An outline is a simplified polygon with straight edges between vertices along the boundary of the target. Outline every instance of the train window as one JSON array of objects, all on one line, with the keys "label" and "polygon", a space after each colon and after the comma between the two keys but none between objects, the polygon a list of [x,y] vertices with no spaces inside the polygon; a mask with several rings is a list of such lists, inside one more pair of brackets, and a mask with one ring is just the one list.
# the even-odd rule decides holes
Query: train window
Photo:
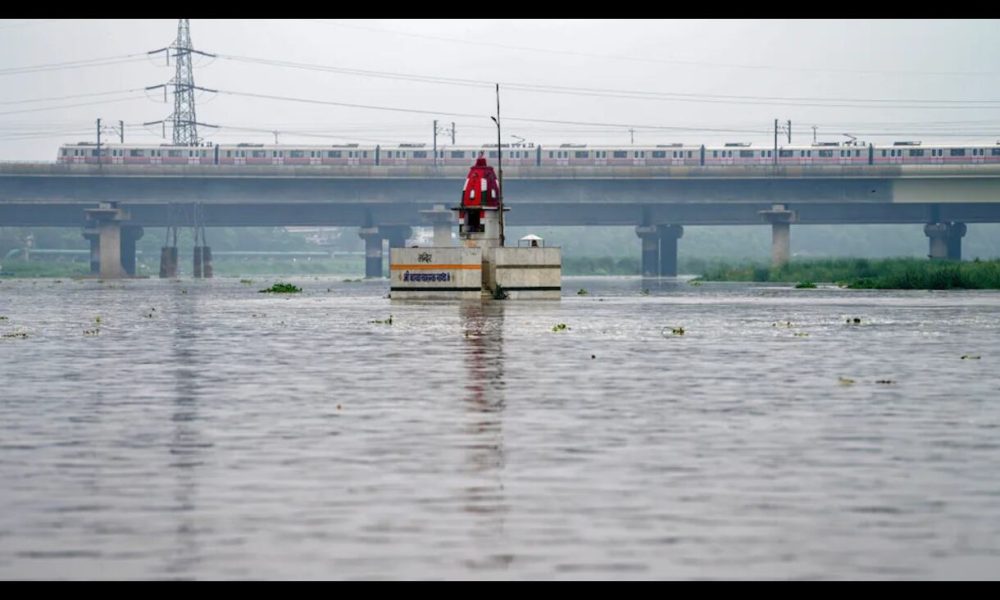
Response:
[{"label": "train window", "polygon": [[692,151],[688,151],[688,158],[692,158],[693,156]]},{"label": "train window", "polygon": [[717,158],[718,154],[717,150],[712,152],[712,157],[715,158]]},{"label": "train window", "polygon": [[581,159],[585,159],[589,157],[589,153],[585,151],[579,151],[575,152],[575,158]]},{"label": "train window", "polygon": [[451,158],[464,159],[465,157],[465,152],[463,151],[452,151],[450,156]]},{"label": "train window", "polygon": [[754,156],[754,152],[749,150],[741,150],[738,155],[742,158],[751,158]]},{"label": "train window", "polygon": [[1000,148],[992,148],[991,151],[991,155],[994,156],[1000,156]]},{"label": "train window", "polygon": [[924,156],[924,151],[921,149],[911,149],[908,154],[912,157],[920,157]]},{"label": "train window", "polygon": [[62,156],[68,156],[68,150],[66,149],[62,149]]},{"label": "train window", "polygon": [[130,152],[130,157],[143,157],[144,155],[143,151],[138,149],[131,149]]},{"label": "train window", "polygon": [[955,149],[951,149],[950,152],[950,156],[965,156],[965,149],[963,148],[957,148]]},{"label": "train window", "polygon": [[640,158],[645,158],[645,153],[644,151],[640,151]]},{"label": "train window", "polygon": [[[657,158],[666,158],[666,152],[664,151],[653,151],[652,154],[652,158],[656,159]],[[676,158],[676,152],[673,152],[673,158]]]},{"label": "train window", "polygon": [[413,154],[413,158],[427,158],[427,152],[425,151],[414,151]]},{"label": "train window", "polygon": [[887,153],[886,150],[882,150],[881,152],[881,156],[884,157],[886,157]]},{"label": "train window", "polygon": [[341,151],[328,151],[327,154],[327,158],[341,158]]},{"label": "train window", "polygon": [[304,151],[298,150],[291,150],[289,156],[291,158],[304,158]]},{"label": "train window", "polygon": [[251,151],[251,156],[254,158],[266,158],[266,151],[261,150]]},{"label": "train window", "polygon": [[833,156],[833,151],[831,150],[819,150],[818,152],[818,156],[821,157],[828,158],[832,158]]},{"label": "train window", "polygon": [[625,151],[613,151],[613,158],[627,158],[627,152]]}]

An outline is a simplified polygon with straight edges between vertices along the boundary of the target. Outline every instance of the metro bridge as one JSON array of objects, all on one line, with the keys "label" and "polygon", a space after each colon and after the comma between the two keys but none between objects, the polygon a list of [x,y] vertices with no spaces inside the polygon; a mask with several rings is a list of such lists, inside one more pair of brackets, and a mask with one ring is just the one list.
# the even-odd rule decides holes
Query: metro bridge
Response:
[{"label": "metro bridge", "polygon": [[[768,223],[772,224],[772,260],[779,264],[788,260],[792,224],[924,223],[931,258],[959,259],[967,223],[1000,222],[1000,165],[966,165],[786,166],[756,165],[723,167],[504,167],[504,203],[511,208],[506,223],[517,226],[560,225],[634,226],[642,246],[642,271],[645,276],[676,276],[677,245],[685,225],[742,225]],[[120,259],[126,271],[134,272],[134,246],[144,227],[239,226],[355,226],[366,242],[366,276],[381,276],[383,239],[392,247],[403,246],[413,226],[451,223],[450,206],[457,205],[467,167],[369,166],[63,165],[51,163],[0,163],[0,226],[84,226],[95,257],[111,246],[110,238],[102,247],[101,235],[120,237]]]}]

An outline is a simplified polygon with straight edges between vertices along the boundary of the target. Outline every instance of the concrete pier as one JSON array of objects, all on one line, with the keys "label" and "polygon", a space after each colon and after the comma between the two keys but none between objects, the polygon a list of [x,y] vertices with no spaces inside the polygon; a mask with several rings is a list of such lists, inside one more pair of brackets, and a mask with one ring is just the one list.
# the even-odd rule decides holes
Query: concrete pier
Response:
[{"label": "concrete pier", "polygon": [[386,240],[387,238],[389,248],[402,248],[406,247],[406,242],[412,235],[412,227],[405,225],[394,225],[390,226],[379,226],[379,231]]},{"label": "concrete pier", "polygon": [[129,276],[136,276],[136,242],[144,236],[144,229],[140,226],[123,226],[121,229],[121,246],[120,250],[122,267]]},{"label": "concrete pier", "polygon": [[365,241],[365,278],[382,278],[382,237],[377,227],[364,227],[359,230],[359,236]]},{"label": "concrete pier", "polygon": [[176,278],[178,266],[178,249],[174,246],[161,247],[160,270],[159,278]]},{"label": "concrete pier", "polygon": [[929,258],[933,260],[961,260],[961,240],[967,232],[967,227],[965,223],[949,222],[927,223],[924,228],[924,233],[929,239]]},{"label": "concrete pier", "polygon": [[211,249],[209,246],[202,246],[202,274],[204,279],[213,278],[214,272]]},{"label": "concrete pier", "polygon": [[126,272],[123,267],[121,258],[122,242],[121,230],[123,222],[130,220],[127,212],[118,208],[116,203],[108,202],[101,202],[98,208],[84,210],[89,225],[88,229],[96,229],[99,239],[99,245],[100,265],[99,274],[102,279],[112,279],[123,278],[127,276]]},{"label": "concrete pier", "polygon": [[432,225],[433,229],[433,247],[448,247],[452,246],[452,230],[455,219],[453,211],[449,210],[443,205],[436,205],[430,210],[421,210],[420,213],[424,220]]},{"label": "concrete pier", "polygon": [[787,264],[790,258],[790,224],[796,221],[796,212],[789,210],[785,204],[774,204],[770,210],[760,211],[761,216],[772,225],[772,266],[777,267]]},{"label": "concrete pier", "polygon": [[644,277],[658,277],[660,274],[660,241],[658,228],[655,226],[636,226],[636,235],[641,239],[641,275]]},{"label": "concrete pier", "polygon": [[659,236],[659,275],[663,277],[676,277],[678,273],[678,241],[683,235],[683,227],[679,225],[662,225],[657,227],[657,231]]},{"label": "concrete pier", "polygon": [[90,242],[90,274],[97,276],[100,272],[100,254],[99,233],[96,228],[90,228],[83,231],[83,237]]},{"label": "concrete pier", "polygon": [[203,275],[203,267],[202,246],[195,246],[193,249],[193,278],[200,279]]}]

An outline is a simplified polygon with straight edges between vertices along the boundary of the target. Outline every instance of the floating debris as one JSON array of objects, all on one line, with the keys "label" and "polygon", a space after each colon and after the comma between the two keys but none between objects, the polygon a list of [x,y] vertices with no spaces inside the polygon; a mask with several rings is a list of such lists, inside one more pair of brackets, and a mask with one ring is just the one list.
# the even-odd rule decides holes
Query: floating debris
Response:
[{"label": "floating debris", "polygon": [[336,408],[337,410],[341,410],[342,408],[341,404],[337,404]]},{"label": "floating debris", "polygon": [[94,320],[97,325],[100,325],[101,321],[101,317],[99,315],[95,317]]},{"label": "floating debris", "polygon": [[778,322],[772,323],[772,327],[783,327],[790,328],[794,325],[789,321],[784,322],[786,323],[782,323]]},{"label": "floating debris", "polygon": [[381,324],[392,325],[393,321],[393,318],[391,314],[390,314],[389,318],[385,320],[374,320],[370,321],[370,323],[375,324]]},{"label": "floating debris", "polygon": [[972,360],[977,360],[981,359],[981,355],[967,355],[969,354],[961,356],[962,361],[968,359]]},{"label": "floating debris", "polygon": [[560,323],[553,326],[552,329],[553,332],[565,331],[571,329],[564,323]]},{"label": "floating debris", "polygon": [[793,336],[798,337],[807,337],[810,335],[806,332],[795,332],[794,331]]},{"label": "floating debris", "polygon": [[287,283],[276,283],[269,288],[260,291],[260,293],[298,293],[302,291],[302,289],[291,284]]},{"label": "floating debris", "polygon": [[689,285],[694,286],[699,286],[703,285],[703,281],[696,279],[689,281]]},{"label": "floating debris", "polygon": [[4,316],[0,316],[0,321],[7,321],[8,319],[8,317]]},{"label": "floating debris", "polygon": [[855,380],[849,378],[843,377],[838,377],[838,382],[842,385],[846,386],[849,385],[853,385],[855,382]]},{"label": "floating debris", "polygon": [[882,379],[874,381],[877,384],[895,384],[896,382],[897,381],[886,379]]},{"label": "floating debris", "polygon": [[240,283],[245,285],[249,285],[253,284],[253,280],[249,279],[240,279]]},{"label": "floating debris", "polygon": [[586,289],[582,288],[580,288],[577,293],[577,295],[588,295],[588,291]]},{"label": "floating debris", "polygon": [[28,337],[28,334],[25,332],[14,332],[1,335],[4,338],[18,338],[23,339]]},{"label": "floating debris", "polygon": [[847,318],[846,321],[847,324],[856,324],[854,325],[861,324],[861,321],[862,322],[860,318],[855,317],[853,318]]},{"label": "floating debris", "polygon": [[596,355],[593,355],[592,353],[591,358],[592,359],[596,359]]},{"label": "floating debris", "polygon": [[94,329],[89,330],[85,330],[84,329],[83,334],[89,336],[94,336],[99,335],[100,331],[98,327]]}]

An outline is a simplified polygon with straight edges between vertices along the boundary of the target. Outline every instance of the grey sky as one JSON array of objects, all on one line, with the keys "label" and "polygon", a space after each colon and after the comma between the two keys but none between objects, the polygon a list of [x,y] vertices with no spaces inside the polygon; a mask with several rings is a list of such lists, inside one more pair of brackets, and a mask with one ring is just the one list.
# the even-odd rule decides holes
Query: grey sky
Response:
[{"label": "grey sky", "polygon": [[[919,139],[930,141],[1000,141],[1000,21],[842,21],[486,20],[193,20],[190,25],[195,48],[228,56],[280,61],[377,72],[381,77],[266,65],[221,57],[196,60],[195,79],[198,85],[221,90],[426,111],[410,113],[282,101],[225,94],[199,94],[197,105],[199,121],[227,126],[281,130],[280,143],[366,143],[431,142],[432,120],[456,124],[458,144],[480,144],[495,140],[493,89],[488,85],[455,85],[383,77],[388,74],[501,82],[505,142],[518,136],[537,143],[628,144],[632,125],[637,143],[750,141],[770,145],[774,118],[792,121],[794,143],[811,143],[815,124],[821,141],[843,140],[847,132],[867,141]],[[53,160],[59,143],[94,139],[94,119],[126,122],[126,142],[161,143],[161,128],[137,125],[168,116],[173,104],[159,93],[125,93],[29,102],[23,100],[135,90],[167,81],[174,75],[161,56],[106,65],[26,72],[11,69],[142,53],[168,45],[176,36],[177,20],[6,20],[0,28],[0,160]],[[207,141],[271,143],[275,137],[267,132],[202,128],[199,132]],[[689,127],[702,131],[649,130],[642,126]],[[551,93],[555,87],[588,88],[591,92]],[[516,121],[516,117],[606,125]],[[514,83],[545,87],[548,92],[515,89]],[[661,95],[641,98],[610,97],[630,92]]]}]

